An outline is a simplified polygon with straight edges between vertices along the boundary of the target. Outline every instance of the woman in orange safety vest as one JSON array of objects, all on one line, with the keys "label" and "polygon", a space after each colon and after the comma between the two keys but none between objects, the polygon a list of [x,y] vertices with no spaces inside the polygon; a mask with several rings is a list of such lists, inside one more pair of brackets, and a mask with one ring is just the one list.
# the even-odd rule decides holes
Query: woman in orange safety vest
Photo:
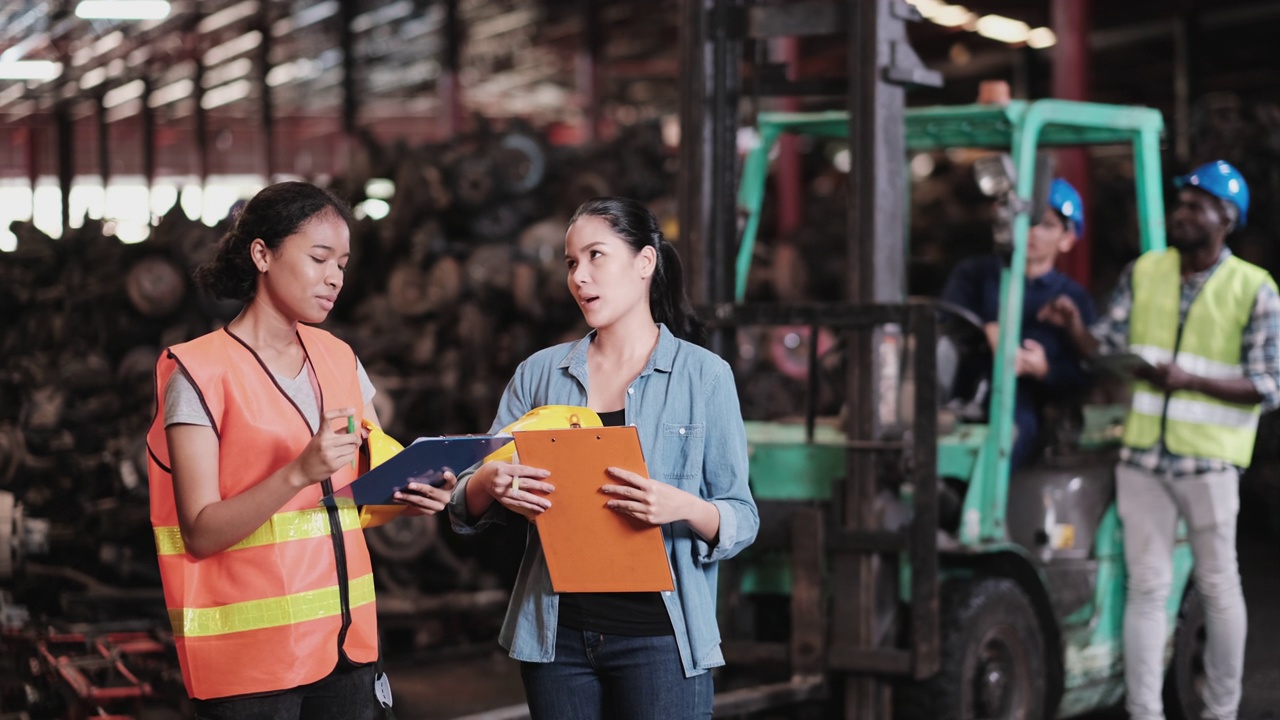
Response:
[{"label": "woman in orange safety vest", "polygon": [[[385,677],[375,673],[378,645],[371,563],[356,506],[320,506],[321,497],[352,482],[364,420],[375,422],[372,385],[350,346],[311,324],[324,322],[340,293],[350,252],[350,210],[329,192],[305,183],[287,182],[266,187],[244,206],[210,262],[197,271],[196,282],[216,296],[246,301],[243,311],[224,328],[164,350],[157,366],[157,415],[149,431],[151,511],[165,596],[185,685],[200,720],[290,718],[357,720],[382,717],[391,700]],[[452,490],[414,483],[400,500],[416,514],[443,510]]]}]

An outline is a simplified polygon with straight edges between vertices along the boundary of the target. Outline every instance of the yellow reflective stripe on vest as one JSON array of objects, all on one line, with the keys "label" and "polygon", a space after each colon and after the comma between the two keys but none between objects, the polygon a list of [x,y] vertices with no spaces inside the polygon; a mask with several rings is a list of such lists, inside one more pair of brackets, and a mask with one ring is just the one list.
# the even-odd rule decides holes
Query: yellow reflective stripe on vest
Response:
[{"label": "yellow reflective stripe on vest", "polygon": [[1174,396],[1169,402],[1167,416],[1169,420],[1241,430],[1254,431],[1260,415],[1257,409],[1251,411],[1212,402],[1206,402],[1189,398]]},{"label": "yellow reflective stripe on vest", "polygon": [[[230,547],[226,551],[232,551],[295,540],[323,537],[329,534],[330,528],[326,508],[320,508],[278,513],[243,540]],[[157,550],[159,555],[180,555],[186,552],[179,527],[171,526],[154,527]],[[342,530],[346,531],[360,528],[359,510],[347,499],[339,499],[339,517]]]},{"label": "yellow reflective stripe on vest", "polygon": [[1140,390],[1133,393],[1131,409],[1134,413],[1156,417],[1160,417],[1164,411],[1164,407],[1165,395]]},{"label": "yellow reflective stripe on vest", "polygon": [[[1245,376],[1243,367],[1237,363],[1228,363],[1194,354],[1184,350],[1177,353],[1176,364],[1183,369],[1193,374],[1212,379],[1237,379]],[[1172,362],[1174,356],[1170,350],[1148,345],[1131,345],[1129,350],[1153,365]]]},{"label": "yellow reflective stripe on vest", "polygon": [[1244,368],[1239,364],[1230,364],[1214,360],[1182,351],[1177,354],[1176,364],[1183,369],[1190,373],[1211,379],[1236,379],[1245,377]]},{"label": "yellow reflective stripe on vest", "polygon": [[[175,637],[203,637],[282,626],[338,615],[342,612],[339,587],[334,586],[284,596],[242,602],[211,608],[169,609],[169,615]],[[372,573],[350,581],[350,607],[355,608],[374,602],[375,594]]]}]

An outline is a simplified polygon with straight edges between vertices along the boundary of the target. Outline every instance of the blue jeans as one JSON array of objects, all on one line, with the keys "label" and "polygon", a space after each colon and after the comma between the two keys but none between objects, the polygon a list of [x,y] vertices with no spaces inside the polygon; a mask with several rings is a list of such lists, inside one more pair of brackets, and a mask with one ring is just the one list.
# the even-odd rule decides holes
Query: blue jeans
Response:
[{"label": "blue jeans", "polygon": [[392,717],[389,710],[383,710],[374,692],[374,666],[368,665],[359,667],[341,666],[317,682],[282,692],[266,695],[195,701],[195,716],[197,720],[381,720]]},{"label": "blue jeans", "polygon": [[521,673],[532,720],[705,720],[711,718],[714,689],[710,671],[690,678],[685,677],[674,635],[635,637],[576,630],[560,626],[557,631],[554,661],[547,663],[522,662]]}]

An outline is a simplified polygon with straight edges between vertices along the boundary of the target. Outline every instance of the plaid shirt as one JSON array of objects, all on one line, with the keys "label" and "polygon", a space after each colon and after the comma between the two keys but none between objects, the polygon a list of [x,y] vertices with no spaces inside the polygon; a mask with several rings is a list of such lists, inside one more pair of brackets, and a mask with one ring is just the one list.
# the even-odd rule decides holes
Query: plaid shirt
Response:
[{"label": "plaid shirt", "polygon": [[[1262,398],[1261,404],[1264,412],[1280,407],[1280,298],[1270,285],[1264,283],[1259,289],[1248,321],[1243,331],[1241,353],[1245,373]],[[1123,352],[1128,348],[1129,320],[1133,305],[1132,262],[1124,271],[1110,301],[1109,308],[1090,329],[1098,341],[1100,354]],[[1149,449],[1122,447],[1121,461],[1153,473],[1178,476],[1224,471],[1233,466],[1221,460],[1176,455],[1168,451],[1162,440]],[[1190,306],[1207,280],[1231,253],[1226,247],[1212,267],[1182,280],[1179,324],[1184,323]]]}]

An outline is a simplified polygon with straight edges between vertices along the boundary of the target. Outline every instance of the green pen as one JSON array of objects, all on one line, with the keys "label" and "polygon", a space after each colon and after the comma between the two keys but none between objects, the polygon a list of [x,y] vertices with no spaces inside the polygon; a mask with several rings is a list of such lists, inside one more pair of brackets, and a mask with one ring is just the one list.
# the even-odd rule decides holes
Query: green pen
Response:
[{"label": "green pen", "polygon": [[[355,423],[353,415],[348,415],[348,424],[347,428],[349,434],[355,434]],[[356,461],[354,457],[351,463],[351,468],[354,469],[356,468]]]}]

